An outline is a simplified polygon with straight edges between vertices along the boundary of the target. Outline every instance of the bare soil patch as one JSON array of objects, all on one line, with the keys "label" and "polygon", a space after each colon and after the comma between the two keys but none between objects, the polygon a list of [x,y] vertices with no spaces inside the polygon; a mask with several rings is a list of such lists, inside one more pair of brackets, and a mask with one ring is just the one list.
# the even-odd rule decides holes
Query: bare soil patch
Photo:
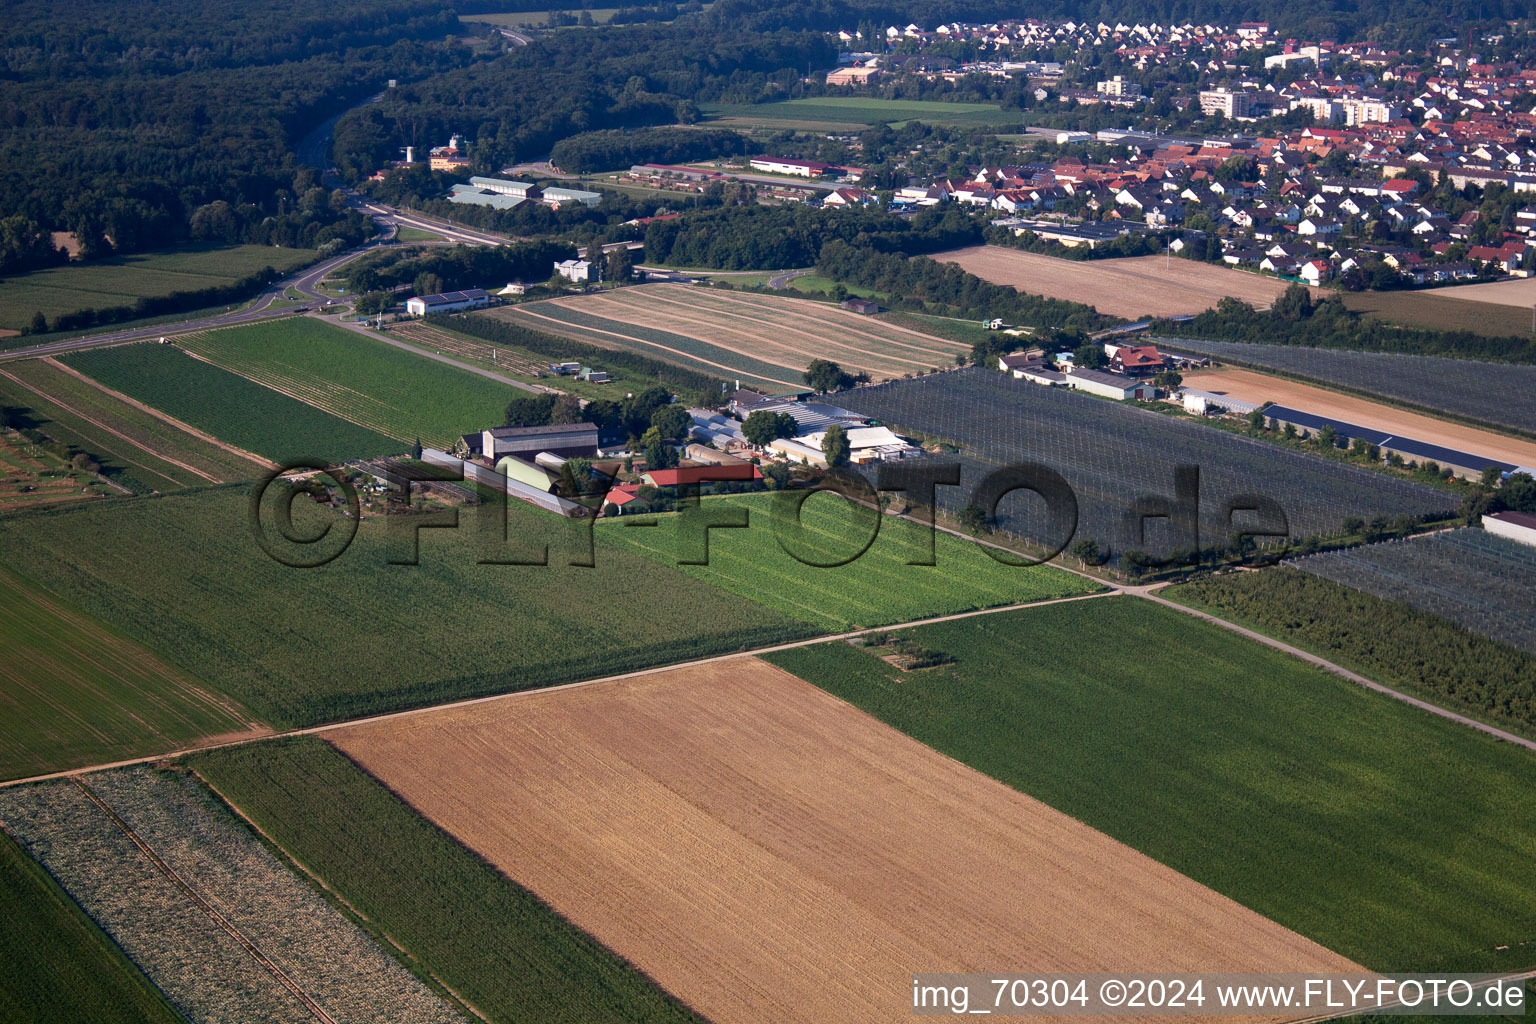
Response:
[{"label": "bare soil patch", "polygon": [[1004,247],[981,245],[933,254],[932,259],[950,262],[988,282],[1012,286],[1027,293],[1089,304],[1101,313],[1130,318],[1195,314],[1215,306],[1222,297],[1231,296],[1261,308],[1266,307],[1290,285],[1287,281],[1190,260],[1153,256],[1082,261],[1071,261]]},{"label": "bare soil patch", "polygon": [[1041,970],[1357,970],[1350,962],[1051,808],[945,757],[774,666],[744,657],[615,682],[344,728],[327,737],[423,813],[717,1024],[902,1021],[909,1019],[913,971]]},{"label": "bare soil patch", "polygon": [[1429,416],[1247,369],[1223,368],[1187,374],[1184,382],[1192,387],[1252,402],[1273,401],[1309,412],[1459,450],[1512,462],[1522,466],[1536,466],[1536,442],[1508,437],[1493,431],[1452,423]]}]

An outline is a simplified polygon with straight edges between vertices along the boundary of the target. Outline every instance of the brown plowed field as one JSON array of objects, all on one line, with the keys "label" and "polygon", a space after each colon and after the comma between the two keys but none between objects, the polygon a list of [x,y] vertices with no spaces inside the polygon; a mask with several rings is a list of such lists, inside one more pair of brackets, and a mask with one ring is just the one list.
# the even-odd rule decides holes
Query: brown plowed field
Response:
[{"label": "brown plowed field", "polygon": [[346,728],[330,734],[331,741],[441,826],[717,1024],[871,1022],[909,1020],[912,972],[1011,970],[1359,970],[1353,964],[1045,805],[959,764],[772,665],[745,657],[611,683]]},{"label": "brown plowed field", "polygon": [[1266,307],[1290,285],[1287,281],[1191,260],[1153,256],[1082,261],[1071,261],[999,246],[983,245],[936,253],[931,258],[955,264],[986,281],[1014,287],[1026,293],[1089,304],[1101,313],[1135,319],[1144,315],[1167,316],[1198,313],[1215,306],[1222,297],[1231,296],[1261,308]]},{"label": "brown plowed field", "polygon": [[1254,402],[1272,401],[1308,412],[1483,456],[1508,461],[1520,466],[1536,466],[1536,442],[1504,436],[1493,431],[1452,423],[1426,415],[1398,409],[1388,405],[1245,369],[1223,368],[1186,374],[1185,381],[1190,387],[1231,396],[1239,400]]}]

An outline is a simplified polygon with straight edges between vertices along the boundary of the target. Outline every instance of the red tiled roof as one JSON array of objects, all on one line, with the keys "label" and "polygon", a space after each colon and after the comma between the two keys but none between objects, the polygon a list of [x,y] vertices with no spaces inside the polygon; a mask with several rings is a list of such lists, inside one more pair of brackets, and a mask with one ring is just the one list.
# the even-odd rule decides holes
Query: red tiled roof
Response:
[{"label": "red tiled roof", "polygon": [[724,481],[743,480],[762,480],[762,474],[756,465],[744,464],[742,465],[685,467],[647,472],[643,475],[655,486],[661,487]]}]

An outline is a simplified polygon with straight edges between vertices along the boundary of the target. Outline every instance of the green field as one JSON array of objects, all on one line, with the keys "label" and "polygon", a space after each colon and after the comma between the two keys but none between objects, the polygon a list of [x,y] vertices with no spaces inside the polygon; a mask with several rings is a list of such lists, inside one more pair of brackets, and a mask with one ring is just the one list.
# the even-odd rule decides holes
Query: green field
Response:
[{"label": "green field", "polygon": [[1462,330],[1488,337],[1527,336],[1532,330],[1531,309],[1519,306],[1503,305],[1407,290],[1383,292],[1343,292],[1345,307],[1390,323],[1439,330]]},{"label": "green field", "polygon": [[701,104],[701,109],[709,119],[759,123],[768,127],[785,127],[784,122],[822,123],[869,125],[920,120],[925,123],[964,126],[1016,126],[1022,123],[1022,114],[1016,111],[1006,111],[994,104],[954,103],[938,101],[890,100],[867,97],[809,97],[763,104]]},{"label": "green field", "polygon": [[133,305],[139,297],[156,297],[230,284],[269,266],[281,271],[312,261],[314,250],[245,245],[191,244],[175,249],[116,256],[83,264],[70,264],[0,279],[0,328],[20,329],[29,325],[35,311],[48,318],[85,309],[101,309]]},{"label": "green field", "polygon": [[[211,683],[274,726],[295,726],[593,677],[814,635],[810,626],[603,542],[595,552],[595,568],[570,567],[572,544],[586,540],[579,526],[515,501],[508,508],[507,532],[514,544],[491,547],[479,531],[499,528],[493,506],[459,509],[460,528],[420,532],[420,566],[390,565],[411,557],[410,516],[366,516],[350,548],[322,568],[291,568],[268,557],[256,543],[249,515],[249,487],[233,485],[139,499],[96,502],[72,516],[65,507],[0,517],[0,560]],[[305,501],[294,514],[298,534],[345,526],[339,515]],[[549,566],[480,564],[482,559],[516,557],[534,543],[550,544]]]},{"label": "green field", "polygon": [[292,317],[268,323],[213,331],[178,339],[176,344],[224,368],[350,422],[408,444],[418,435],[426,445],[448,448],[460,435],[503,423],[507,404],[527,391],[423,357],[347,329],[306,317]]},{"label": "green field", "polygon": [[402,227],[397,230],[396,240],[403,242],[438,241],[443,240],[444,236],[439,233],[411,227]]},{"label": "green field", "polygon": [[138,491],[159,490],[252,478],[264,471],[260,464],[228,452],[123,401],[43,360],[20,360],[0,368],[15,380],[0,376],[0,402],[10,408],[13,421],[40,430],[56,440],[95,457],[109,477]]},{"label": "green field", "polygon": [[241,376],[192,357],[175,346],[141,343],[84,351],[64,357],[63,362],[99,382],[243,450],[282,463],[297,458],[315,458],[332,464],[356,458],[403,452],[409,447],[393,438],[346,421]]},{"label": "green field", "polygon": [[1483,636],[1444,618],[1397,601],[1388,600],[1294,568],[1280,567],[1259,573],[1224,574],[1170,588],[1162,596],[1285,641],[1373,679],[1521,735],[1536,737],[1536,655]]},{"label": "green field", "polygon": [[[1093,582],[1049,566],[1018,567],[1001,564],[972,543],[943,532],[937,533],[933,566],[908,564],[927,559],[926,532],[916,523],[862,509],[854,517],[843,497],[822,493],[807,500],[800,514],[810,559],[823,564],[854,555],[869,535],[868,523],[879,522],[879,533],[870,548],[847,565],[823,568],[803,563],[785,551],[776,538],[781,523],[792,524],[793,513],[775,505],[776,497],[792,498],[796,492],[706,498],[705,507],[718,515],[728,508],[745,509],[749,516],[747,529],[711,529],[707,565],[681,565],[687,574],[829,631],[882,625],[988,607],[1088,593],[1103,589]],[[672,515],[657,517],[627,517],[603,520],[597,528],[605,540],[671,566],[679,565],[679,518]]]},{"label": "green field", "polygon": [[19,778],[185,747],[198,738],[250,728],[254,723],[243,710],[125,636],[9,572],[0,569],[0,647],[6,654],[0,665],[0,779]]},{"label": "green field", "polygon": [[1370,691],[1212,625],[1135,597],[1116,597],[960,620],[914,629],[907,635],[954,657],[954,664],[907,674],[855,647],[836,642],[781,652],[767,658],[934,748],[1045,802],[1255,910],[1375,970],[1514,969],[1536,965],[1536,903],[1530,899],[1531,865],[1536,862],[1536,756]]},{"label": "green field", "polygon": [[495,1023],[642,1022],[697,1021],[693,1014],[620,959],[552,911],[537,898],[431,824],[341,754],[316,738],[302,738],[219,750],[191,758],[189,764],[247,816],[283,850],[315,874],[362,919],[361,926],[402,947],[420,972],[428,973]]},{"label": "green field", "polygon": [[65,1021],[89,1021],[93,1024],[179,1024],[182,1018],[106,935],[76,906],[66,893],[6,835],[0,832],[0,919],[6,923],[0,934],[0,1020],[10,1024],[42,1024]]}]

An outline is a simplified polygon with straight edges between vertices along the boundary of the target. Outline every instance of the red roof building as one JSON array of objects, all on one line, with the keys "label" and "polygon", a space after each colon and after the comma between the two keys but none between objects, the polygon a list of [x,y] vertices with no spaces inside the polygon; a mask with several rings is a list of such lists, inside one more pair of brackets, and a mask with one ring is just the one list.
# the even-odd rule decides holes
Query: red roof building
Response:
[{"label": "red roof building", "polygon": [[750,464],[741,465],[684,467],[646,472],[641,476],[645,482],[658,487],[670,487],[728,481],[755,481],[763,479],[761,472],[756,465]]}]

